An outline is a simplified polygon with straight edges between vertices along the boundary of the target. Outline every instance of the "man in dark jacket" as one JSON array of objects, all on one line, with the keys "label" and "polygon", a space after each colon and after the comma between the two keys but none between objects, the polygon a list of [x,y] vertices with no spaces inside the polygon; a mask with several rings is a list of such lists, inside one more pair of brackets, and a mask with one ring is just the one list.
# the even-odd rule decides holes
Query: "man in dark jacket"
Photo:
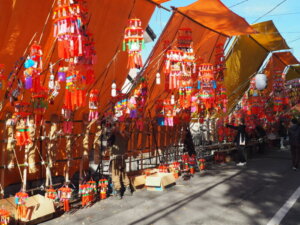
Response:
[{"label": "man in dark jacket", "polygon": [[258,125],[255,128],[257,139],[258,137],[258,153],[264,153],[265,149],[265,144],[266,134],[267,136],[266,132],[262,126]]},{"label": "man in dark jacket", "polygon": [[193,140],[191,132],[189,128],[187,126],[184,140],[184,152],[188,152],[189,156],[196,155],[196,153]]},{"label": "man in dark jacket", "polygon": [[238,148],[239,163],[236,165],[241,166],[246,165],[247,161],[247,154],[245,146],[246,146],[247,142],[247,136],[245,123],[244,119],[240,119],[239,121],[239,125],[237,126],[226,124],[226,127],[236,130],[237,130],[237,134],[235,137],[234,141],[236,144]]},{"label": "man in dark jacket", "polygon": [[288,134],[289,138],[290,147],[292,158],[293,170],[297,170],[299,165],[300,159],[300,126],[297,120],[295,118],[291,120],[291,124],[288,130]]},{"label": "man in dark jacket", "polygon": [[112,175],[112,180],[116,194],[119,198],[120,200],[122,197],[121,192],[122,182],[125,188],[125,194],[127,195],[131,195],[130,182],[130,181],[126,172],[126,164],[125,159],[127,151],[128,144],[130,133],[124,129],[121,129],[119,125],[117,123],[113,126],[112,131],[112,133],[108,141],[110,148],[110,155],[111,163],[110,163]]}]

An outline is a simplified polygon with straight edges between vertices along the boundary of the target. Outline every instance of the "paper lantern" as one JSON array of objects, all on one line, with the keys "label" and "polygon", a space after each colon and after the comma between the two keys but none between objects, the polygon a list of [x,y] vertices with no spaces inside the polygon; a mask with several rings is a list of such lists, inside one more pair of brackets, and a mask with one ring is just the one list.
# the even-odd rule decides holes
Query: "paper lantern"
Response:
[{"label": "paper lantern", "polygon": [[267,78],[265,74],[256,74],[255,79],[255,85],[256,89],[261,91],[262,90],[266,88],[267,84]]},{"label": "paper lantern", "polygon": [[111,92],[111,96],[114,97],[118,96],[117,95],[116,87],[117,87],[115,82],[113,82],[111,88],[112,88]]},{"label": "paper lantern", "polygon": [[156,74],[156,83],[158,86],[161,82],[160,74],[158,71]]}]

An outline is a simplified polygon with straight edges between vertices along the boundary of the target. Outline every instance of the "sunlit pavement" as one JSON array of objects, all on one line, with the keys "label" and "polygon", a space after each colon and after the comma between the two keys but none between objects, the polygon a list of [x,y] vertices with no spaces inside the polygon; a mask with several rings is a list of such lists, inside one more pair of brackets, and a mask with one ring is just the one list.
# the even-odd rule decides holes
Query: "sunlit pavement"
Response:
[{"label": "sunlit pavement", "polygon": [[[177,182],[177,185],[161,192],[152,192],[144,190],[139,190],[132,196],[125,197],[121,200],[111,198],[96,203],[89,208],[81,209],[65,214],[58,218],[48,221],[43,224],[87,224],[166,224],[174,225],[176,224],[231,225],[266,224],[271,220],[280,208],[281,208],[300,185],[300,172],[291,171],[291,165],[289,151],[269,150],[265,155],[256,155],[250,159],[247,167],[238,167],[233,164],[214,164],[205,172],[195,174],[190,180],[184,181],[180,178]],[[293,225],[300,224],[300,199],[288,210],[280,224],[289,224]]]}]

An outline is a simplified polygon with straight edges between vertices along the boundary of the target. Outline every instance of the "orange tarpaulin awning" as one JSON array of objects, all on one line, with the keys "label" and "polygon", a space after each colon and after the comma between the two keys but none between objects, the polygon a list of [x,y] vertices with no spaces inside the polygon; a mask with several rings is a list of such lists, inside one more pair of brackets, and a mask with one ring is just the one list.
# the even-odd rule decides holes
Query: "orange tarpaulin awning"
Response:
[{"label": "orange tarpaulin awning", "polygon": [[269,20],[271,21],[267,21],[251,25],[258,33],[256,34],[252,34],[251,37],[255,40],[261,45],[269,51],[273,51],[285,49],[290,49],[285,40],[281,35],[274,24],[273,21]]},{"label": "orange tarpaulin awning", "polygon": [[219,0],[200,0],[188,6],[178,8],[178,11],[183,13],[197,22],[213,30],[221,33],[228,36],[240,35],[253,33],[255,31],[249,25],[246,20],[233,12],[228,8]]},{"label": "orange tarpaulin awning", "polygon": [[[157,0],[150,1],[146,0],[120,0],[116,1],[108,0],[88,0],[88,10],[90,17],[90,22],[87,29],[92,33],[97,55],[97,61],[94,66],[96,82],[89,86],[88,89],[95,88],[99,89],[101,94],[100,99],[100,107],[103,112],[111,99],[111,85],[114,80],[120,88],[128,75],[127,62],[127,52],[122,52],[122,43],[125,27],[126,29],[128,19],[134,17],[141,19],[143,28],[146,27],[156,6],[154,3],[166,2]],[[43,61],[46,68],[50,62],[55,62],[58,60],[57,55],[57,47],[52,32],[53,28],[52,13],[51,8],[54,0],[32,0],[28,1],[22,0],[15,1],[5,0],[0,0],[0,16],[1,14],[0,27],[1,32],[0,39],[0,64],[5,64],[5,75],[7,76],[14,64],[23,54],[33,36],[37,32],[34,40],[39,41],[43,30],[43,35],[41,41],[41,45],[43,52]],[[59,95],[55,100],[55,104],[48,107],[46,114],[46,120],[49,120],[52,113],[61,115],[61,107],[63,103],[64,91],[62,87]],[[5,183],[1,180],[2,185],[6,186],[12,183],[16,183],[21,181],[16,167],[9,171],[5,170]],[[75,138],[72,144],[72,158],[81,156],[81,152],[82,138]],[[57,147],[57,159],[61,160],[66,158],[65,145],[65,139],[61,138]],[[51,169],[54,176],[63,175],[64,162],[59,162]],[[43,178],[44,175],[43,166],[38,165],[39,169],[38,173],[28,175],[30,179],[36,179]],[[7,99],[5,105],[1,111],[1,119],[3,120],[7,111],[13,111],[13,107],[11,107]],[[79,167],[79,159],[71,161],[70,177]],[[47,142],[45,141],[39,150],[44,158],[46,156]],[[76,112],[75,119],[82,119],[82,112],[88,112],[87,107]],[[42,76],[43,83],[47,87],[49,74],[47,70]],[[74,134],[83,133],[81,124],[75,124]],[[1,137],[6,137],[5,123],[0,123]],[[24,151],[17,150],[17,155],[20,163],[23,163]],[[0,156],[6,158],[5,144],[1,141],[0,148],[2,149]],[[30,101],[30,92],[26,90],[24,100]],[[18,72],[18,78],[22,78],[23,68]],[[3,100],[5,91],[0,91],[0,99]],[[48,132],[50,124],[46,124],[44,131]],[[36,162],[41,160],[36,151]],[[50,16],[48,22],[44,24],[49,13]],[[15,80],[14,88],[17,82]],[[0,160],[1,165],[4,163]]]},{"label": "orange tarpaulin awning", "polygon": [[[97,62],[94,67],[96,78],[96,82],[87,89],[96,88],[100,90],[100,106],[103,111],[110,101],[110,86],[114,80],[120,89],[128,74],[127,63],[127,52],[122,52],[122,41],[125,27],[127,26],[127,20],[131,17],[136,17],[141,19],[143,28],[147,26],[155,7],[155,3],[159,3],[167,1],[155,0],[151,1],[145,0],[120,0],[117,2],[109,0],[104,0],[100,2],[96,0],[88,0],[88,6],[89,14],[91,17],[88,29],[92,34],[94,39],[97,56]],[[46,67],[48,63],[57,61],[57,50],[52,33],[53,25],[51,8],[53,1],[44,1],[36,0],[28,1],[22,0],[14,1],[0,0],[0,11],[1,17],[0,26],[2,34],[0,37],[0,63],[5,64],[6,74],[8,74],[14,64],[23,54],[30,40],[36,32],[35,40],[39,41],[48,13],[50,13],[50,17],[45,27],[41,44],[44,55],[43,59]],[[47,113],[48,119],[51,113],[55,113],[60,114],[60,110],[63,100],[63,90],[61,90],[59,95],[56,99],[54,105],[49,107]],[[49,74],[45,73],[43,79],[46,86],[48,81]],[[0,98],[3,99],[4,91],[0,92]],[[23,70],[21,70],[17,76],[21,77]],[[52,56],[53,47],[54,52]]]},{"label": "orange tarpaulin awning", "polygon": [[264,72],[267,76],[267,87],[265,91],[267,96],[273,89],[273,75],[276,74],[283,74],[284,71],[287,66],[293,64],[298,63],[297,59],[294,56],[291,52],[287,51],[285,52],[279,52],[273,53],[266,67]]},{"label": "orange tarpaulin awning", "polygon": [[[265,22],[259,23],[252,25],[252,28],[256,30],[258,33],[247,36],[242,36],[238,38],[227,57],[226,63],[226,67],[225,86],[226,86],[228,95],[230,96],[229,101],[229,108],[231,108],[236,104],[238,99],[242,96],[244,92],[248,89],[250,77],[254,75],[258,71],[265,59],[271,51],[275,51],[285,49],[289,49],[284,39],[280,34],[272,21],[267,21]],[[291,62],[295,59],[287,53],[280,54],[278,53],[274,53],[281,56],[281,58],[285,58],[285,61],[291,60]]]},{"label": "orange tarpaulin awning", "polygon": [[[165,91],[165,75],[162,73],[162,69],[164,61],[164,55],[166,48],[166,43],[169,43],[169,46],[175,46],[175,42],[178,29],[187,27],[192,29],[193,47],[196,59],[201,59],[205,62],[214,62],[214,53],[216,44],[225,42],[227,35],[249,34],[255,32],[244,19],[231,11],[218,0],[198,0],[198,1],[188,6],[176,9],[156,44],[151,54],[150,55],[149,62],[142,74],[142,75],[148,79],[150,86],[150,91],[148,103],[148,108],[152,108],[158,99],[166,97],[169,93]],[[155,81],[155,74],[160,71],[162,84],[156,86]]]}]

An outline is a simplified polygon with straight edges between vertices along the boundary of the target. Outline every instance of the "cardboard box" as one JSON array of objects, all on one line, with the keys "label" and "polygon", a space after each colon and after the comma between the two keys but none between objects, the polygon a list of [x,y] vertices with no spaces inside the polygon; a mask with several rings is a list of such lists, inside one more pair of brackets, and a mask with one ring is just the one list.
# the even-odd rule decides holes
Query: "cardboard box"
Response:
[{"label": "cardboard box", "polygon": [[146,179],[146,175],[139,175],[141,176],[137,176],[133,178],[133,186],[136,187],[140,187],[145,185]]},{"label": "cardboard box", "polygon": [[147,188],[147,190],[154,191],[163,191],[164,189],[176,184],[175,181],[174,175],[171,173],[159,173],[149,176],[146,177],[146,182],[145,184]]},{"label": "cardboard box", "polygon": [[[26,220],[21,220],[24,221],[35,221],[39,220],[39,222],[49,219],[55,211],[53,201],[43,196],[38,194],[30,197],[26,200],[27,216]],[[15,201],[14,197],[9,197],[11,198],[1,199],[0,201],[0,205],[2,205],[4,209],[8,210],[10,213],[12,217],[17,218],[17,213]]]}]

